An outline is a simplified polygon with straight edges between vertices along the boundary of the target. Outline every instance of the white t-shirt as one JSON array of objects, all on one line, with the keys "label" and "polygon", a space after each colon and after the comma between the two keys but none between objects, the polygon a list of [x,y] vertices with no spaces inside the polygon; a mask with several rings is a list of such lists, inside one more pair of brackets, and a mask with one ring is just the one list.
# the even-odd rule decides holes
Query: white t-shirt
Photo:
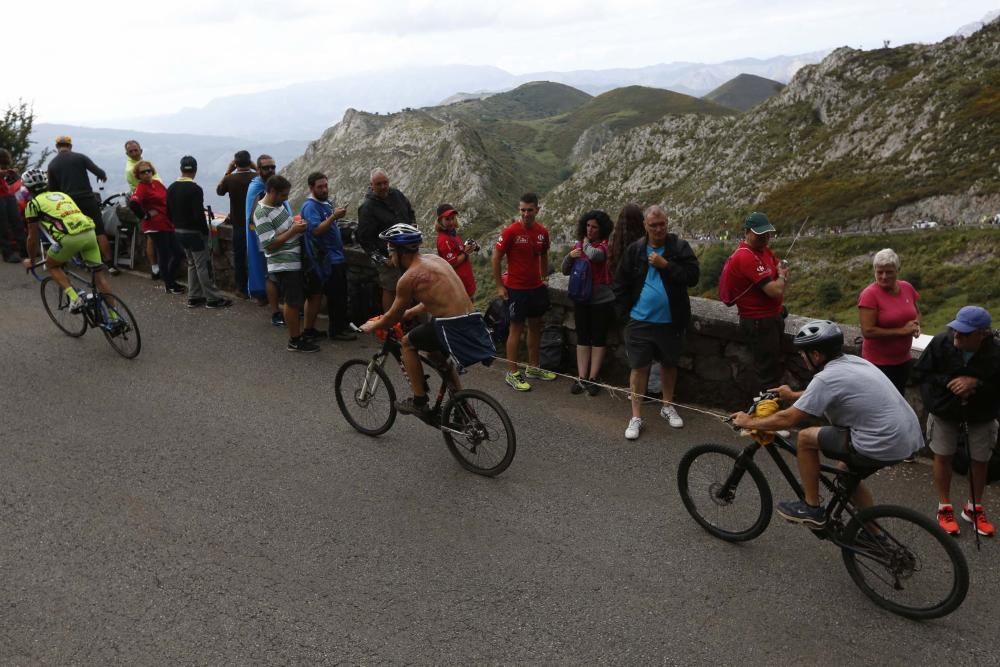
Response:
[{"label": "white t-shirt", "polygon": [[824,416],[835,426],[849,430],[851,442],[858,453],[880,461],[897,461],[911,456],[924,444],[917,415],[887,377],[873,364],[855,355],[845,355],[829,362],[810,382],[802,396],[795,402],[794,407],[813,416]]}]

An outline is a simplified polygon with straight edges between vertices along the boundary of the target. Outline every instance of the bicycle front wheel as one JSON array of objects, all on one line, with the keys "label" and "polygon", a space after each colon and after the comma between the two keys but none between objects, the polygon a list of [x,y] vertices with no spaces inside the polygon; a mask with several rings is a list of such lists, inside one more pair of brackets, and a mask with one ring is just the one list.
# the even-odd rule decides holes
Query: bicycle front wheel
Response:
[{"label": "bicycle front wheel", "polygon": [[507,469],[514,458],[516,447],[516,437],[511,420],[504,409],[497,400],[482,391],[468,389],[455,392],[445,407],[442,415],[441,428],[447,446],[450,452],[465,469],[477,474],[490,477],[498,475]]},{"label": "bicycle front wheel", "polygon": [[369,361],[354,359],[344,363],[337,372],[335,379],[335,392],[337,403],[344,417],[353,428],[366,435],[377,436],[387,432],[393,424],[397,415],[395,404],[396,396],[393,386],[383,368],[373,360]]},{"label": "bicycle front wheel", "polygon": [[72,313],[70,309],[70,302],[64,291],[53,278],[50,276],[43,279],[40,286],[43,305],[50,318],[59,329],[71,337],[80,337],[86,332],[87,323],[83,313]]},{"label": "bicycle front wheel", "polygon": [[959,607],[967,595],[969,583],[968,565],[957,543],[930,518],[909,508],[887,505],[862,509],[852,519],[844,530],[842,556],[846,567],[855,584],[877,605],[904,617],[921,620],[943,617]]},{"label": "bicycle front wheel", "polygon": [[754,539],[766,530],[772,515],[773,505],[771,490],[761,470],[752,460],[738,461],[741,452],[723,445],[710,443],[697,446],[689,450],[681,459],[677,472],[678,489],[685,508],[698,524],[715,537],[732,542],[739,542]]},{"label": "bicycle front wheel", "polygon": [[123,357],[129,359],[135,358],[141,352],[141,338],[139,328],[133,314],[122,299],[109,293],[102,293],[101,313],[104,320],[100,325],[101,329],[112,348]]}]

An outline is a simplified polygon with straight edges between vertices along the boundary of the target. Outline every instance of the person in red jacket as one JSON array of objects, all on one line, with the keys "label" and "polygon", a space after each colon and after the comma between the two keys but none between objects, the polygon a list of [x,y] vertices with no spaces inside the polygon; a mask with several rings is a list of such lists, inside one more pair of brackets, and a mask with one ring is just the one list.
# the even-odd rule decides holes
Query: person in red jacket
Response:
[{"label": "person in red jacket", "polygon": [[8,150],[0,149],[0,251],[5,262],[14,263],[21,261],[22,255],[26,254],[25,243],[25,229],[18,206],[16,195],[21,186],[21,176],[13,167],[12,158]]},{"label": "person in red jacket", "polygon": [[148,161],[143,160],[136,163],[134,170],[138,183],[133,193],[130,204],[141,210],[135,211],[142,221],[141,228],[143,233],[152,237],[155,246],[157,259],[160,266],[160,274],[167,292],[173,294],[185,294],[185,289],[176,282],[175,278],[183,253],[175,234],[175,228],[167,214],[167,190],[163,183],[153,178],[156,173],[155,167]]},{"label": "person in red jacket", "polygon": [[437,219],[435,225],[437,232],[437,253],[453,267],[461,280],[470,298],[474,297],[477,287],[470,261],[470,254],[479,250],[478,244],[471,240],[464,242],[457,234],[458,220],[458,214],[450,204],[442,204],[437,207]]}]

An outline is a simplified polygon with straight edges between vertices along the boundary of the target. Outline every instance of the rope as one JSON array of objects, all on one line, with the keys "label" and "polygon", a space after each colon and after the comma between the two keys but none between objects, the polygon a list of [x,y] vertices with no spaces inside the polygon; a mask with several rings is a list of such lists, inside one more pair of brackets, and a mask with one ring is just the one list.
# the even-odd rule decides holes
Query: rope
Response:
[{"label": "rope", "polygon": [[[602,383],[597,383],[572,375],[551,371],[555,376],[589,384],[605,389],[612,398],[630,400],[632,393],[630,389]],[[728,415],[717,413],[700,408],[672,401],[666,401],[659,397],[655,397],[637,393],[638,397],[644,399],[707,415],[723,421],[728,421]],[[501,356],[494,355],[493,359],[507,363],[513,363],[517,366],[525,369],[533,367],[527,363],[513,362]]]}]

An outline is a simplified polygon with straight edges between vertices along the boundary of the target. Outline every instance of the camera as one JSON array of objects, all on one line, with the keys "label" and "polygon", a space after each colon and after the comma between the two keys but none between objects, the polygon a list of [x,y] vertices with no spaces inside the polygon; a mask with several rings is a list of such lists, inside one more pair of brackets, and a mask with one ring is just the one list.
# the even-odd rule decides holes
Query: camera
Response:
[{"label": "camera", "polygon": [[480,245],[474,240],[470,239],[465,242],[471,252],[478,252],[480,249]]}]

